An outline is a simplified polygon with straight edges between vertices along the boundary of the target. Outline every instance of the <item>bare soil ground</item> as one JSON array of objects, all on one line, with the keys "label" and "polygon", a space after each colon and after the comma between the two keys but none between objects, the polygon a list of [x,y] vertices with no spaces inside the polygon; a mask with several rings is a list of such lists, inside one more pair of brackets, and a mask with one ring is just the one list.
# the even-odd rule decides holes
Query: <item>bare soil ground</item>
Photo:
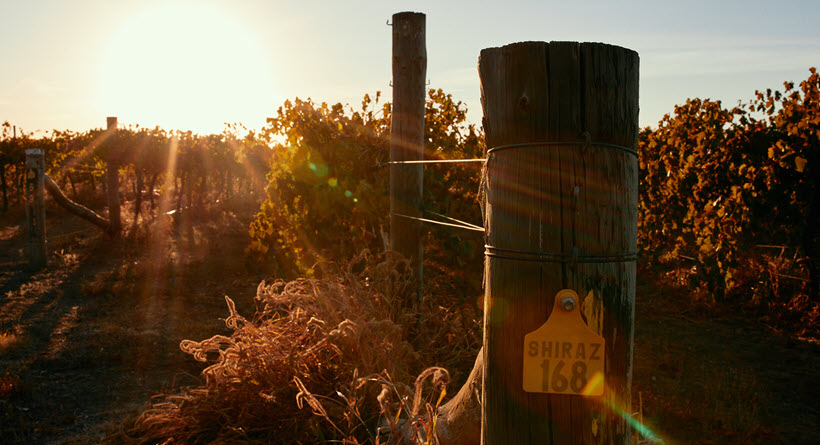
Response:
[{"label": "bare soil ground", "polygon": [[254,312],[252,300],[263,269],[244,262],[247,221],[239,221],[232,210],[205,216],[195,225],[183,220],[178,226],[160,230],[163,235],[136,240],[112,241],[81,220],[56,210],[46,218],[51,254],[49,268],[36,272],[28,271],[24,259],[24,212],[14,208],[0,219],[0,376],[6,384],[5,392],[0,381],[0,443],[99,443],[103,437],[115,431],[126,417],[136,415],[152,395],[197,382],[202,367],[179,349],[181,339],[202,339],[218,333],[230,334],[221,321],[227,313],[224,296],[237,297],[237,307],[245,313]]},{"label": "bare soil ground", "polygon": [[820,444],[820,387],[817,383],[820,367],[820,344],[817,339],[797,338],[777,333],[747,314],[716,308],[692,307],[686,290],[663,285],[663,276],[644,271],[638,277],[632,411],[641,411],[645,424],[667,443],[764,444]]},{"label": "bare soil ground", "polygon": [[[247,242],[245,230],[254,208],[234,208],[178,220],[178,225],[152,229],[153,234],[122,241],[109,241],[86,223],[57,209],[50,211],[47,222],[51,253],[49,267],[40,271],[28,271],[22,254],[25,241],[23,209],[14,207],[0,217],[0,444],[62,444],[122,441],[122,422],[139,414],[153,395],[198,382],[202,366],[178,349],[181,339],[202,339],[218,333],[230,334],[220,319],[226,315],[224,294],[235,299],[240,313],[253,314],[256,285],[266,277],[266,268],[248,261],[242,252]],[[820,443],[820,373],[820,343],[778,334],[745,314],[690,308],[685,290],[663,285],[663,275],[645,271],[639,273],[636,325],[633,410],[657,439],[669,443]]]}]

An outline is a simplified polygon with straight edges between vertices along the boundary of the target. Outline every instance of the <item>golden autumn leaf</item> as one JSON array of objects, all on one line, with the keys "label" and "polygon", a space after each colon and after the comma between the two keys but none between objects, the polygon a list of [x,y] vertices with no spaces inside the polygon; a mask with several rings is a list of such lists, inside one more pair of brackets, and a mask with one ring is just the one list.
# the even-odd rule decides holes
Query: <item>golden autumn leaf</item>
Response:
[{"label": "golden autumn leaf", "polygon": [[802,173],[807,163],[807,159],[804,158],[800,156],[796,156],[795,159],[796,170]]}]

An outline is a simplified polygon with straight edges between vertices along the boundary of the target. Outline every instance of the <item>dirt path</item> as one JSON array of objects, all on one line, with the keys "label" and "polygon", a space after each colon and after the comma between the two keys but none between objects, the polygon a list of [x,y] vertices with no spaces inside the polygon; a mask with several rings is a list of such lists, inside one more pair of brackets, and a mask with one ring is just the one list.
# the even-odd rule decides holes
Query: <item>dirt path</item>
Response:
[{"label": "dirt path", "polygon": [[816,385],[820,365],[820,345],[817,341],[799,340],[776,335],[757,321],[738,315],[717,316],[707,310],[688,310],[686,291],[662,287],[639,279],[637,307],[633,410],[637,411],[642,398],[646,423],[668,443],[763,443],[820,444],[820,385]]},{"label": "dirt path", "polygon": [[[240,231],[244,224],[234,224],[235,231],[225,230],[222,219],[236,218],[231,214],[220,215],[219,220],[144,243],[113,242],[90,229],[62,237],[77,227],[63,227],[66,215],[58,214],[49,217],[50,238],[60,243],[51,247],[50,267],[36,273],[28,272],[22,259],[23,237],[18,225],[9,224],[4,216],[0,240],[0,334],[0,378],[9,384],[6,391],[0,390],[0,444],[62,443],[97,443],[108,433],[113,432],[124,419],[139,412],[152,395],[197,381],[201,366],[179,350],[179,341],[185,338],[202,339],[218,333],[230,333],[218,319],[226,314],[224,295],[237,296],[239,308],[252,312],[251,300],[261,276],[248,270],[241,260],[244,243]],[[5,215],[14,222],[21,215]]]},{"label": "dirt path", "polygon": [[[71,443],[96,443],[118,429],[123,420],[138,413],[152,395],[197,381],[202,366],[178,350],[180,339],[200,339],[228,331],[218,319],[225,316],[224,294],[235,298],[241,313],[252,313],[256,285],[264,276],[257,266],[244,261],[245,222],[227,210],[195,225],[183,225],[181,230],[138,242],[111,242],[80,222],[60,213],[50,215],[51,265],[39,273],[26,272],[22,256],[24,237],[20,225],[24,215],[14,209],[0,218],[0,444]],[[756,321],[687,310],[685,292],[658,286],[656,277],[640,276],[636,320],[633,410],[664,443],[820,443],[820,385],[815,384],[820,364],[819,344],[775,336]]]}]

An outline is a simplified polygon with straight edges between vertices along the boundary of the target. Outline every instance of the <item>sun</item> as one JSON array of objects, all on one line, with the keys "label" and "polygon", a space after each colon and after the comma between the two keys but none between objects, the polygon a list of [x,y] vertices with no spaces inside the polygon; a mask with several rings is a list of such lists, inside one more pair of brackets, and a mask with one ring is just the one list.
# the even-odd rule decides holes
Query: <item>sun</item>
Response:
[{"label": "sun", "polygon": [[121,122],[200,132],[221,132],[225,122],[240,122],[250,127],[261,125],[276,103],[269,60],[257,39],[227,11],[213,6],[184,2],[175,2],[151,6],[125,19],[108,41],[101,54],[98,70],[97,103],[102,114],[119,117]]}]

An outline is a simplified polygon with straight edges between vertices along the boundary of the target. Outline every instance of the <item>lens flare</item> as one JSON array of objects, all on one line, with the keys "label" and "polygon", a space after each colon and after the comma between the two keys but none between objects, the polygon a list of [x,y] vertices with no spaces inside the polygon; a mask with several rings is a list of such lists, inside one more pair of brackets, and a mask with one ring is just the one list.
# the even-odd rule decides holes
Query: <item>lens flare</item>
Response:
[{"label": "lens flare", "polygon": [[505,299],[501,298],[493,298],[489,300],[489,310],[491,313],[489,319],[496,323],[500,323],[504,321],[509,314],[510,310],[510,306],[509,302]]},{"label": "lens flare", "polygon": [[621,408],[617,406],[610,400],[607,403],[613,411],[627,421],[632,428],[652,443],[662,443],[659,436],[653,432],[653,431],[630,414],[626,412]]},{"label": "lens flare", "polygon": [[593,394],[601,395],[604,383],[604,376],[602,372],[596,372],[592,377],[587,383],[585,387],[582,389],[581,394],[585,396],[589,396]]},{"label": "lens flare", "polygon": [[322,163],[318,164],[311,162],[308,166],[310,170],[314,172],[317,177],[321,178],[326,177],[329,173],[329,169],[327,165]]}]

